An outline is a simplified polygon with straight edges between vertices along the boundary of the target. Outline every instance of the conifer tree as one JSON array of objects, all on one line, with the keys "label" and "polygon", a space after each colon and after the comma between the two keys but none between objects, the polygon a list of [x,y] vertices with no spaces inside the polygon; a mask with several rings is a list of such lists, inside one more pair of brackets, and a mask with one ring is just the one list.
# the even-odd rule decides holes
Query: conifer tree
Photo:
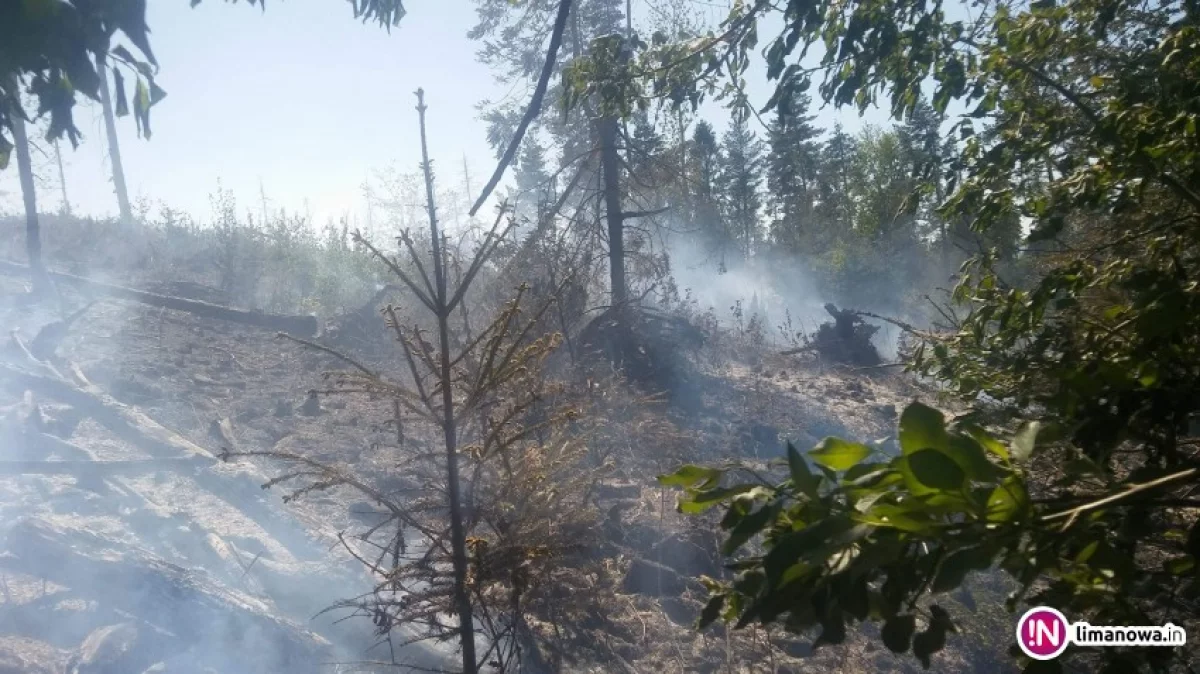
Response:
[{"label": "conifer tree", "polygon": [[745,114],[736,114],[722,139],[723,154],[719,162],[718,182],[720,190],[720,196],[731,239],[737,244],[739,255],[746,260],[752,257],[761,238],[761,224],[759,219],[762,202],[761,186],[763,174],[764,156],[762,144],[750,128]]},{"label": "conifer tree", "polygon": [[818,141],[821,131],[813,125],[813,116],[808,113],[810,98],[802,92],[792,91],[778,106],[768,134],[769,152],[766,163],[767,182],[770,195],[768,206],[771,210],[771,234],[774,242],[791,251],[804,250],[807,230],[813,227],[817,175],[820,158]]}]

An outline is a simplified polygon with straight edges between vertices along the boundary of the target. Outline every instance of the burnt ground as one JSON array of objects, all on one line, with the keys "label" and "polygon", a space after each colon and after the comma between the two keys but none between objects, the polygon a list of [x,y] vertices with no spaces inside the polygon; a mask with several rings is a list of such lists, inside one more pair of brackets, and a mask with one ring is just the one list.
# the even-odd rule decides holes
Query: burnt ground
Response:
[{"label": "burnt ground", "polygon": [[[95,461],[126,461],[108,474],[0,474],[0,672],[337,672],[318,663],[379,657],[365,619],[342,622],[311,617],[336,600],[367,590],[371,581],[349,564],[336,535],[354,524],[355,496],[328,491],[284,505],[278,492],[258,488],[278,467],[199,460],[185,468],[150,462],[158,457],[76,406],[13,375],[0,375],[0,407],[5,409],[0,461],[73,459],[61,451],[29,452],[28,433],[36,432],[66,441]],[[664,403],[659,414],[664,427],[652,432],[617,424],[602,442],[619,469],[599,490],[613,577],[591,588],[608,617],[607,652],[617,659],[603,664],[574,663],[566,671],[688,672],[695,671],[910,671],[914,663],[859,637],[840,650],[811,653],[805,640],[753,630],[727,636],[718,627],[699,634],[691,627],[704,595],[688,578],[719,570],[701,525],[675,515],[671,495],[655,486],[652,476],[678,461],[734,456],[766,460],[780,456],[785,439],[804,449],[828,434],[870,440],[894,436],[896,413],[908,399],[929,394],[901,375],[882,370],[848,371],[761,353],[750,359],[726,354],[695,371],[686,405]],[[307,406],[307,390],[322,387],[321,373],[343,367],[333,359],[257,329],[143,305],[98,300],[73,326],[57,350],[60,368],[72,362],[95,387],[212,454],[229,442],[217,429],[223,420],[242,449],[281,449],[343,464],[380,482],[389,479],[389,450],[377,445],[389,410],[365,401],[332,398]],[[24,307],[9,301],[0,311],[0,323],[26,343],[61,315],[50,306]],[[995,658],[1007,646],[972,642],[939,656],[935,668],[955,672],[990,657],[991,671],[1004,671]],[[15,342],[5,345],[3,364],[36,374]],[[616,388],[596,391],[610,412],[629,403]],[[15,299],[23,289],[16,279],[0,277],[0,295]],[[71,307],[84,306],[87,298],[63,291]],[[416,655],[434,661],[445,652]]]}]

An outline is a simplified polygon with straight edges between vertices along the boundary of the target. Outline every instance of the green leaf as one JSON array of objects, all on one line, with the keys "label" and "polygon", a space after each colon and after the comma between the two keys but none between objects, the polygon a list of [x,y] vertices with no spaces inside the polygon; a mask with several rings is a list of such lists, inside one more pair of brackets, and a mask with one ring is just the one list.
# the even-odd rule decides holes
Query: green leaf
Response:
[{"label": "green leaf", "polygon": [[817,499],[820,479],[812,473],[804,459],[791,442],[787,442],[787,454],[789,469],[792,481],[796,488],[813,500]]},{"label": "green leaf", "polygon": [[987,451],[995,455],[1006,462],[1010,456],[1008,451],[1003,444],[980,427],[976,425],[964,425],[961,429],[969,435]]},{"label": "green leaf", "polygon": [[1176,576],[1180,576],[1190,573],[1195,566],[1195,558],[1189,555],[1184,555],[1163,561],[1163,567],[1166,572]]},{"label": "green leaf", "polygon": [[731,556],[743,545],[754,536],[761,532],[766,526],[774,520],[780,509],[778,502],[772,502],[744,516],[732,530],[722,548],[722,555]]},{"label": "green leaf", "polygon": [[13,144],[2,134],[0,134],[0,172],[6,169],[9,163],[12,149],[14,148]]},{"label": "green leaf", "polygon": [[893,616],[886,621],[881,630],[881,637],[884,644],[889,650],[895,653],[904,653],[909,649],[916,627],[916,622],[914,614]]},{"label": "green leaf", "polygon": [[914,654],[921,662],[923,667],[928,669],[931,662],[931,656],[944,648],[946,640],[946,633],[954,629],[947,613],[940,606],[934,605],[930,607],[931,619],[929,626],[923,631],[917,634],[913,639],[912,648]]},{"label": "green leaf", "polygon": [[1185,544],[1184,551],[1195,558],[1200,559],[1200,518],[1197,518],[1189,529]]},{"label": "green leaf", "polygon": [[937,490],[958,490],[962,488],[966,479],[966,474],[958,464],[942,452],[935,449],[923,449],[915,452],[906,457],[907,463],[914,478],[924,486]]},{"label": "green leaf", "polygon": [[1038,421],[1031,421],[1023,425],[1014,436],[1010,445],[1013,459],[1019,461],[1026,461],[1038,446],[1056,438],[1056,428]]},{"label": "green leaf", "polygon": [[991,553],[982,547],[976,546],[955,551],[946,556],[941,562],[930,588],[931,592],[937,593],[950,591],[959,587],[963,582],[970,571],[986,569],[991,566],[992,557]]},{"label": "green leaf", "polygon": [[829,644],[836,645],[844,642],[847,635],[844,618],[840,610],[834,612],[831,616],[821,621],[822,631],[813,644],[814,649],[824,644]]},{"label": "green leaf", "polygon": [[725,605],[726,601],[727,595],[723,594],[719,594],[711,597],[704,607],[699,617],[696,622],[696,629],[703,629],[715,621],[720,615]]},{"label": "green leaf", "polygon": [[682,466],[673,473],[658,476],[657,480],[661,485],[669,486],[707,488],[715,485],[723,473],[722,470],[689,464]]},{"label": "green leaf", "polygon": [[946,454],[959,465],[970,479],[982,482],[992,482],[1000,477],[1005,473],[999,467],[989,461],[981,444],[968,435],[955,434],[950,437],[949,444]]},{"label": "green leaf", "polygon": [[149,87],[150,89],[150,95],[149,102],[150,106],[155,105],[166,97],[167,93],[152,80],[151,78]]},{"label": "green leaf", "polygon": [[846,441],[835,437],[826,437],[812,450],[808,454],[816,462],[833,470],[844,472],[859,463],[871,454],[871,449],[865,445]]},{"label": "green leaf", "polygon": [[921,663],[924,669],[928,669],[931,665],[931,655],[944,648],[944,633],[942,636],[941,643],[939,643],[938,635],[927,630],[916,635],[912,643],[912,647],[913,653]]},{"label": "green leaf", "polygon": [[739,495],[747,493],[760,488],[764,493],[768,491],[755,485],[744,484],[726,488],[716,488],[692,493],[681,497],[677,507],[679,512],[687,514],[698,514],[706,511],[716,505]]},{"label": "green leaf", "polygon": [[903,506],[885,505],[875,505],[863,515],[855,516],[855,520],[872,526],[893,528],[914,533],[925,534],[931,530],[931,523],[922,513]]},{"label": "green leaf", "polygon": [[138,77],[133,104],[133,111],[139,135],[149,139],[151,135],[149,122],[150,100],[149,91],[144,81]]},{"label": "green leaf", "polygon": [[114,68],[113,73],[115,101],[115,113],[117,117],[123,117],[129,115],[129,106],[125,91],[124,79],[119,69]]},{"label": "green leaf", "polygon": [[834,552],[854,543],[869,534],[871,527],[857,524],[847,516],[836,516],[821,520],[800,530],[791,532],[778,539],[764,557],[763,564],[770,586],[776,588],[787,569],[799,562],[814,560],[824,561]]},{"label": "green leaf", "polygon": [[839,602],[846,612],[858,620],[866,620],[870,610],[870,590],[865,576],[859,576],[847,580],[842,586],[838,594]]},{"label": "green leaf", "polygon": [[899,422],[899,438],[902,454],[907,455],[926,449],[944,450],[948,447],[949,439],[945,426],[945,418],[941,412],[918,402],[914,402],[907,406],[902,413]]},{"label": "green leaf", "polygon": [[991,522],[1002,523],[1011,521],[1023,514],[1029,504],[1028,494],[1022,480],[1014,475],[1005,480],[992,491],[987,503],[987,519]]}]

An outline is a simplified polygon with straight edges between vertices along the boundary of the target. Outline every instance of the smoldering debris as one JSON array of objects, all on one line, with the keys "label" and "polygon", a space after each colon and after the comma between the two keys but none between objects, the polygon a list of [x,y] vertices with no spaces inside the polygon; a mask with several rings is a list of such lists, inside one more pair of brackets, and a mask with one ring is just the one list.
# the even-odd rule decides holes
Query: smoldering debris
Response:
[{"label": "smoldering debris", "polygon": [[803,353],[813,353],[822,359],[835,363],[869,367],[881,364],[882,359],[872,339],[880,328],[865,321],[861,312],[847,309],[840,309],[831,303],[826,303],[823,308],[835,319],[821,324],[815,332],[804,337],[805,344],[800,347],[784,351],[782,355],[791,355]]},{"label": "smoldering debris", "polygon": [[597,363],[623,371],[632,380],[656,392],[663,391],[672,394],[684,392],[692,368],[686,356],[704,343],[705,335],[689,322],[678,317],[651,310],[628,307],[620,310],[610,308],[586,324],[581,331],[578,339],[583,353],[589,357],[593,365]]}]

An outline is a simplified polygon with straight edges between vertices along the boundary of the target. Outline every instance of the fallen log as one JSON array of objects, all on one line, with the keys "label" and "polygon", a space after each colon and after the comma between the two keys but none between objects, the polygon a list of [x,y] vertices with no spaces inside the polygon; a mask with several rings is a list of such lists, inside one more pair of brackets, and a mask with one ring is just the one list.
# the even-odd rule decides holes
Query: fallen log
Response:
[{"label": "fallen log", "polygon": [[[186,312],[202,317],[227,321],[306,336],[316,336],[318,329],[317,317],[309,315],[301,316],[278,315],[232,308],[207,302],[147,292],[110,284],[59,272],[46,272],[53,280],[82,288],[88,291],[119,299],[134,301],[152,306]],[[0,259],[0,272],[18,275],[30,274],[28,266]]]},{"label": "fallen log", "polygon": [[[66,474],[75,477],[77,487],[104,494],[113,506],[137,508],[145,505],[147,499],[119,475],[136,475],[144,471],[106,471],[94,453],[87,449],[53,435],[28,428],[6,428],[0,423],[0,447],[8,448],[7,454],[18,458],[14,460],[0,461],[0,475],[48,474]],[[54,459],[45,458],[51,456],[58,457]],[[118,464],[124,462],[103,462]]]},{"label": "fallen log", "polygon": [[224,500],[257,524],[286,547],[299,559],[311,560],[316,558],[307,534],[295,521],[272,508],[265,497],[261,487],[268,479],[245,466],[233,467],[223,463],[211,452],[159,424],[136,407],[117,401],[96,385],[87,380],[77,368],[71,367],[77,383],[34,373],[0,362],[0,385],[26,390],[69,404],[90,416],[117,436],[156,458],[180,460],[197,464],[208,464],[209,468],[195,471],[191,476],[199,486]]},{"label": "fallen log", "polygon": [[0,461],[0,475],[70,475],[82,477],[91,477],[116,475],[133,476],[162,471],[180,471],[195,470],[208,464],[185,458],[156,458],[146,459],[96,461],[88,460],[18,460]]},{"label": "fallen log", "polygon": [[83,411],[121,438],[156,456],[194,457],[201,456],[216,461],[216,457],[210,452],[160,425],[135,407],[117,401],[97,386],[86,380],[80,383],[74,383],[61,379],[31,372],[0,362],[0,381],[23,388],[70,405]]},{"label": "fallen log", "polygon": [[204,648],[238,656],[241,666],[237,671],[317,672],[322,662],[329,661],[333,648],[327,640],[291,621],[273,615],[268,604],[213,581],[205,571],[181,568],[129,543],[115,541],[87,531],[62,527],[40,518],[25,518],[9,528],[6,545],[12,553],[0,558],[4,566],[66,586],[78,595],[129,613]]}]

